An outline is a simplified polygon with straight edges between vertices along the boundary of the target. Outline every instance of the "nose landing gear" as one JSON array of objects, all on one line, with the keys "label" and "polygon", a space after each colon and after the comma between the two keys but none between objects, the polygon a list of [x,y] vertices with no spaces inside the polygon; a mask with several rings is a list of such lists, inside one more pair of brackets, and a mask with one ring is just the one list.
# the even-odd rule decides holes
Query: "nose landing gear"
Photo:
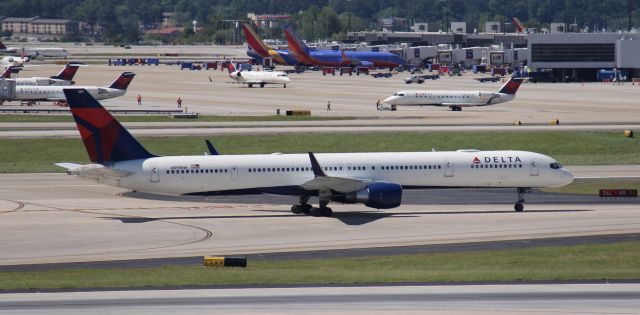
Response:
[{"label": "nose landing gear", "polygon": [[515,205],[514,206],[514,210],[517,212],[523,212],[524,210],[524,204],[526,200],[523,197],[524,194],[532,192],[530,188],[517,188],[517,192],[518,198]]}]

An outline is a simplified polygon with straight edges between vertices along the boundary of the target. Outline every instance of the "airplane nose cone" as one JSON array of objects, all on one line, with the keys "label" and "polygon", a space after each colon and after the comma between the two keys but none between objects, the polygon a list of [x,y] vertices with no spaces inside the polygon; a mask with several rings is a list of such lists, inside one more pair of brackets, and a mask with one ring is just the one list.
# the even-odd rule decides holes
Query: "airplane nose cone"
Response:
[{"label": "airplane nose cone", "polygon": [[560,183],[559,186],[563,186],[571,184],[574,180],[574,178],[572,174],[568,171],[564,169],[561,169],[562,174],[560,179]]}]

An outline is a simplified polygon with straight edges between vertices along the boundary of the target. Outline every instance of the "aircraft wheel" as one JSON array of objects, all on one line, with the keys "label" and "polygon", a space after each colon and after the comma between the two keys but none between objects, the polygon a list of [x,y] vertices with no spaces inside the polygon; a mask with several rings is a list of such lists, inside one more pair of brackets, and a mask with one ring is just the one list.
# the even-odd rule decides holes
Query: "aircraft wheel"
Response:
[{"label": "aircraft wheel", "polygon": [[248,84],[248,87],[251,88],[254,86],[252,84]]},{"label": "aircraft wheel", "polygon": [[262,88],[264,88],[265,84],[261,83],[260,86]]},{"label": "aircraft wheel", "polygon": [[315,217],[319,217],[322,216],[322,210],[321,208],[317,208],[313,207],[315,208],[311,208],[309,214]]},{"label": "aircraft wheel", "polygon": [[287,87],[285,83],[283,86],[285,89]]},{"label": "aircraft wheel", "polygon": [[299,214],[303,212],[302,206],[297,204],[296,205],[292,205],[291,208],[291,212],[295,214]]},{"label": "aircraft wheel", "polygon": [[324,207],[326,208],[321,208],[321,215],[325,217],[331,217],[332,215],[332,209],[328,207]]},{"label": "aircraft wheel", "polygon": [[517,212],[523,212],[524,208],[523,204],[521,203],[517,203],[516,205],[515,203],[514,210]]}]

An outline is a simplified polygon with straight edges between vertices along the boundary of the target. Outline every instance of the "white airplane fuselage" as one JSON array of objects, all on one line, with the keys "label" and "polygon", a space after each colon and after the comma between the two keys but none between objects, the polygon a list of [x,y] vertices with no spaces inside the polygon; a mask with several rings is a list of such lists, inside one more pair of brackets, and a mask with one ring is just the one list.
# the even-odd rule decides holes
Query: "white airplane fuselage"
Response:
[{"label": "white airplane fuselage", "polygon": [[[366,181],[395,183],[407,188],[476,187],[480,188],[501,187],[526,187],[531,188],[563,186],[573,181],[572,175],[550,157],[537,153],[522,151],[492,151],[460,150],[447,152],[343,153],[316,154],[317,159],[327,176],[356,179]],[[286,194],[290,190],[294,191],[315,177],[308,154],[263,154],[259,155],[234,155],[157,157],[113,163],[105,166],[113,170],[125,172],[130,175],[122,177],[104,176],[96,179],[103,183],[143,192],[173,195],[194,194],[209,192],[242,191],[254,189]],[[71,175],[83,176],[81,167]]]},{"label": "white airplane fuselage", "polygon": [[290,79],[286,73],[278,71],[271,72],[269,71],[234,71],[229,75],[234,81],[252,85],[254,84],[258,85],[265,84],[282,84],[284,85],[290,82]]},{"label": "white airplane fuselage", "polygon": [[[46,100],[50,101],[61,100],[65,100],[65,96],[63,90],[66,86],[40,86],[18,85],[16,87],[14,100],[21,101],[27,101]],[[82,88],[87,90],[92,96],[98,100],[113,98],[121,96],[125,94],[127,90],[106,87],[88,86],[79,86],[76,88]]]},{"label": "white airplane fuselage", "polygon": [[407,90],[403,91],[399,91],[384,100],[385,104],[400,106],[458,106],[463,107],[484,106],[507,102],[515,99],[515,94],[508,94],[496,92],[482,91],[470,91],[466,92],[460,91],[434,91]]},{"label": "white airplane fuselage", "polygon": [[48,57],[51,58],[65,58],[70,55],[68,51],[62,48],[50,47],[37,47],[29,48],[27,47],[23,48],[19,48],[13,47],[11,48],[7,48],[7,52],[15,53],[16,54],[20,54],[32,58]]},{"label": "white airplane fuselage", "polygon": [[31,77],[29,78],[17,78],[13,79],[16,83],[17,86],[69,86],[73,85],[73,82],[68,80],[54,79],[47,77]]}]

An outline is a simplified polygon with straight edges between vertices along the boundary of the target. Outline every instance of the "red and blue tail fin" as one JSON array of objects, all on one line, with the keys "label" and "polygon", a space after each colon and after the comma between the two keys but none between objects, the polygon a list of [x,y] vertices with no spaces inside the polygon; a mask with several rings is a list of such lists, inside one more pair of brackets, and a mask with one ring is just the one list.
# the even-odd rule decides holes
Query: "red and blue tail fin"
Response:
[{"label": "red and blue tail fin", "polygon": [[85,65],[81,63],[69,63],[55,76],[50,77],[53,79],[65,80],[68,81],[72,81],[79,67]]},{"label": "red and blue tail fin", "polygon": [[64,93],[73,116],[91,161],[95,163],[105,163],[149,158],[154,156],[147,151],[103,106],[85,89],[71,89],[64,89]]},{"label": "red and blue tail fin", "polygon": [[310,49],[293,30],[288,26],[287,25],[284,29],[287,40],[288,41],[289,49],[294,52],[300,54],[308,54],[310,50]]},{"label": "red and blue tail fin", "polygon": [[243,24],[243,31],[248,45],[262,57],[269,57],[269,51],[271,48],[265,44],[259,36],[252,30],[248,24]]},{"label": "red and blue tail fin", "polygon": [[108,87],[110,88],[122,90],[126,90],[133,79],[135,75],[135,73],[131,72],[124,72]]},{"label": "red and blue tail fin", "polygon": [[514,78],[512,77],[504,84],[498,92],[504,94],[515,95],[522,82],[522,78]]}]

